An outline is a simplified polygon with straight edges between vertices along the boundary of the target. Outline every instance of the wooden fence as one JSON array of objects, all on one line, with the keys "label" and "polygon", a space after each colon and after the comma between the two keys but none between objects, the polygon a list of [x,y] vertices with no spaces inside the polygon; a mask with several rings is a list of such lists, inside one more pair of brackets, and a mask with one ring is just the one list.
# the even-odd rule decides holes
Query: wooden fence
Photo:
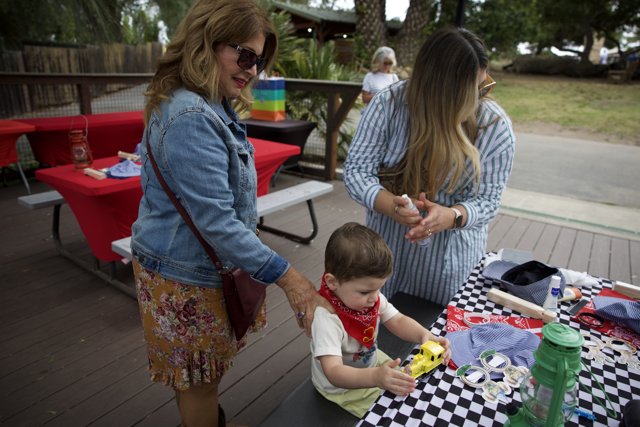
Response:
[{"label": "wooden fence", "polygon": [[[321,169],[315,170],[311,169],[305,170],[305,174],[314,175],[330,180],[335,179],[337,163],[337,144],[340,127],[344,122],[361,91],[361,84],[352,82],[296,79],[285,78],[286,91],[299,91],[325,94],[327,98],[327,111],[324,162]],[[0,72],[0,91],[4,91],[7,87],[31,92],[33,86],[68,86],[73,88],[76,97],[73,101],[79,108],[79,114],[92,114],[92,104],[94,87],[115,85],[130,86],[148,83],[153,74],[148,73],[128,73],[118,74],[90,73],[76,74],[46,73],[6,73]],[[14,116],[18,114],[14,111],[9,116]],[[3,101],[0,96],[0,108]],[[9,105],[12,109],[17,106]]]},{"label": "wooden fence", "polygon": [[[120,44],[74,47],[61,47],[26,45],[23,51],[15,52],[5,52],[0,55],[0,71],[23,73],[67,74],[104,73],[153,73],[158,58],[162,55],[163,48],[160,43],[149,43],[135,46]],[[0,86],[0,116],[6,116],[8,111],[13,115],[28,113],[35,110],[76,102],[78,98],[77,87],[70,85],[24,85],[20,86]],[[91,96],[95,97],[127,87],[120,84],[99,84],[90,86]]]}]

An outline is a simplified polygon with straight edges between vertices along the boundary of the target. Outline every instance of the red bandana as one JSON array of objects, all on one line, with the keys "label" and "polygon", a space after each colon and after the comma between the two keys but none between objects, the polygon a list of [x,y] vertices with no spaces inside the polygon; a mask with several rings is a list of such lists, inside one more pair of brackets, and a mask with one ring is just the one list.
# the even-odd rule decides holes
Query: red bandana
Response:
[{"label": "red bandana", "polygon": [[380,304],[380,300],[379,296],[375,305],[368,309],[361,311],[353,310],[349,308],[331,291],[327,285],[323,275],[319,293],[332,304],[348,335],[355,339],[366,347],[370,349],[374,342],[375,329],[377,324],[378,311]]}]

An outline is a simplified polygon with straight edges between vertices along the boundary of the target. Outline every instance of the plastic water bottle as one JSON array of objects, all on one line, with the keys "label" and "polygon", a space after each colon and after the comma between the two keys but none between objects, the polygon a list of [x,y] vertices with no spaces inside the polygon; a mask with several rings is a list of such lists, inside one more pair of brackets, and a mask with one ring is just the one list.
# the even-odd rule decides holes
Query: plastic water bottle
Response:
[{"label": "plastic water bottle", "polygon": [[[401,197],[405,200],[405,208],[419,212],[417,208],[410,198],[407,194],[403,194]],[[424,239],[417,242],[418,244],[419,245],[423,247],[427,247],[431,245],[431,239],[432,238],[428,237]]]},{"label": "plastic water bottle", "polygon": [[546,298],[543,304],[543,309],[552,311],[556,313],[558,312],[558,300],[560,296],[560,284],[561,280],[559,276],[552,276],[550,280],[548,291]]}]

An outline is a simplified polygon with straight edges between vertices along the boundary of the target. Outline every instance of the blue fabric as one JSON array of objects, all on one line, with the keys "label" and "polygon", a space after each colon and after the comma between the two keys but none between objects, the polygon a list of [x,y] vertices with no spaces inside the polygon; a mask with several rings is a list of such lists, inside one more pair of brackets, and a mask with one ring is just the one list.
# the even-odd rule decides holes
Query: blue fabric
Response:
[{"label": "blue fabric", "polygon": [[640,334],[640,302],[628,300],[612,297],[596,296],[593,299],[596,315],[597,314],[622,326],[627,327]]},{"label": "blue fabric", "polygon": [[137,164],[130,160],[123,160],[116,165],[109,168],[106,173],[108,177],[113,178],[122,179],[131,177],[140,176],[141,172],[141,166]]},{"label": "blue fabric", "polygon": [[[512,365],[531,367],[535,361],[533,353],[540,343],[540,338],[531,332],[502,323],[486,323],[488,324],[477,325],[463,331],[456,331],[447,333],[446,337],[450,342],[453,362],[459,367],[466,364],[483,366],[479,359],[481,353],[487,350],[494,350],[507,356],[511,361]],[[490,377],[495,378],[502,377],[502,373],[492,372]]]},{"label": "blue fabric", "polygon": [[[159,111],[154,111],[147,125],[149,141],[158,167],[169,187],[186,210],[202,235],[227,267],[239,267],[263,283],[274,283],[290,268],[288,262],[267,246],[262,243],[255,233],[257,222],[257,179],[252,144],[247,140],[245,126],[238,123],[238,119],[228,102],[209,102],[199,95],[184,89],[178,89],[160,106]],[[132,252],[143,267],[156,272],[165,278],[183,283],[208,287],[222,287],[222,281],[214,265],[159,183],[148,157],[145,129],[141,150],[142,166],[141,183],[143,191],[138,218],[132,227]]]},{"label": "blue fabric", "polygon": [[498,282],[505,291],[533,303],[542,306],[546,298],[551,277],[555,275],[561,278],[559,295],[563,295],[566,284],[566,280],[563,274],[556,268],[548,266],[538,261],[530,261],[523,264],[519,264],[508,261],[504,261],[499,260],[491,263],[483,269],[482,274],[485,277]]}]

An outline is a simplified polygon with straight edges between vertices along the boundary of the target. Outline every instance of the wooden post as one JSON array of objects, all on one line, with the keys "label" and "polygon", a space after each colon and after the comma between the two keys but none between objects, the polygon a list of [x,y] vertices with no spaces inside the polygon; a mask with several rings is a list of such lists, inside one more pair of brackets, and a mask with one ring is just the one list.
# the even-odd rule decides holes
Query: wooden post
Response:
[{"label": "wooden post", "polygon": [[327,119],[326,139],[325,158],[325,179],[330,180],[335,179],[335,172],[337,164],[337,143],[339,135],[339,129],[341,122],[337,121],[336,115],[340,102],[340,93],[330,93],[328,96]]},{"label": "wooden post", "polygon": [[79,106],[80,108],[80,114],[92,114],[91,101],[90,87],[88,83],[79,83],[75,86],[77,86]]}]

